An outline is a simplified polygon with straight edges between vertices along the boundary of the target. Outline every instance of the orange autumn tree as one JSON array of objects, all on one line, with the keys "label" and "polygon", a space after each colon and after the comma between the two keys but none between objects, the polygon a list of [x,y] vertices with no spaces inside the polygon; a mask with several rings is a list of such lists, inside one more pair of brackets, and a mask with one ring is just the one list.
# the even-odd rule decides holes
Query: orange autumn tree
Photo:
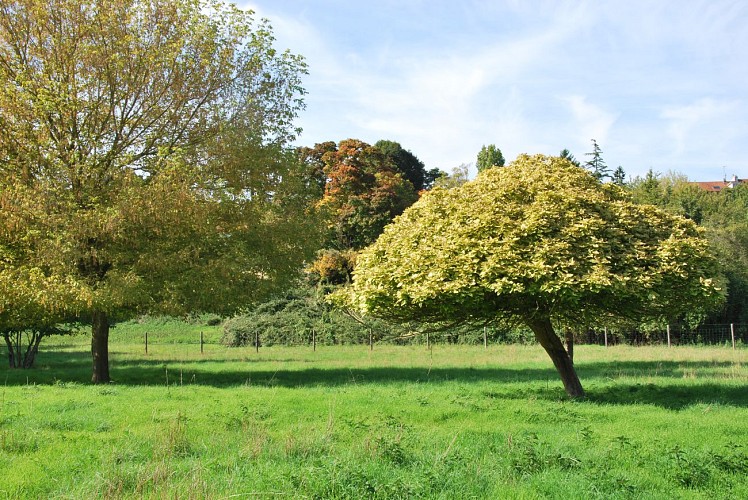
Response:
[{"label": "orange autumn tree", "polygon": [[360,249],[374,241],[386,225],[396,216],[400,214],[418,198],[418,194],[413,186],[396,167],[392,160],[378,148],[359,140],[349,139],[340,142],[336,148],[328,150],[321,157],[325,179],[324,193],[319,204],[330,215],[329,234],[330,246],[342,249]]}]

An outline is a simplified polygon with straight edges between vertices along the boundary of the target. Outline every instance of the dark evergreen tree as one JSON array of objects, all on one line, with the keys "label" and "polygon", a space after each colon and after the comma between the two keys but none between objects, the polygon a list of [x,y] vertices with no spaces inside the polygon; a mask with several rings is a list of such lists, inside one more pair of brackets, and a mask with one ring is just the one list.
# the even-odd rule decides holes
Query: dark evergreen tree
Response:
[{"label": "dark evergreen tree", "polygon": [[610,171],[602,157],[602,151],[596,140],[592,138],[593,151],[584,155],[592,157],[583,165],[589,170],[600,180],[611,177]]}]

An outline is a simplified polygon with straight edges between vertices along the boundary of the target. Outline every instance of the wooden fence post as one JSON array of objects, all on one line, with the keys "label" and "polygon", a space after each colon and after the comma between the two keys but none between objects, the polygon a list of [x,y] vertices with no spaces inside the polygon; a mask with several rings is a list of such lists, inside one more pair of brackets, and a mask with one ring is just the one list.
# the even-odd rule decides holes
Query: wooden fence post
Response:
[{"label": "wooden fence post", "polygon": [[255,337],[255,342],[256,352],[259,353],[259,334],[260,333],[256,332]]},{"label": "wooden fence post", "polygon": [[147,355],[148,351],[148,333],[146,330],[145,335],[145,352]]},{"label": "wooden fence post", "polygon": [[668,323],[667,328],[667,341],[668,347],[671,347],[671,337],[670,330],[670,326]]},{"label": "wooden fence post", "polygon": [[484,345],[484,349],[487,349],[487,329],[484,325],[483,335]]},{"label": "wooden fence post", "polygon": [[312,329],[312,335],[313,347],[313,351],[316,352],[316,333],[314,329]]},{"label": "wooden fence post", "polygon": [[737,349],[736,348],[736,345],[734,328],[734,324],[732,323],[731,322],[730,327],[731,334],[732,346],[733,350]]},{"label": "wooden fence post", "polygon": [[204,352],[204,340],[203,333],[201,330],[200,335],[200,351],[202,355]]},{"label": "wooden fence post", "polygon": [[370,351],[374,350],[373,349],[373,339],[372,330],[370,327],[369,332],[369,341]]},{"label": "wooden fence post", "polygon": [[608,346],[608,340],[607,327],[604,327],[604,344],[607,349]]}]

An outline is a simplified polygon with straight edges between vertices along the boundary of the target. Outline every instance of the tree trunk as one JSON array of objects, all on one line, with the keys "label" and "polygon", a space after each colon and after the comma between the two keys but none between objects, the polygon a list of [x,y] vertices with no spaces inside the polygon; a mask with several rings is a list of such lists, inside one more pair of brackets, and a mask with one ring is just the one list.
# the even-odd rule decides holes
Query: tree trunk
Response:
[{"label": "tree trunk", "polygon": [[538,341],[550,357],[560,376],[564,385],[567,394],[573,398],[583,398],[585,394],[570,358],[560,339],[556,334],[550,321],[547,317],[543,319],[528,320],[526,324],[530,327]]},{"label": "tree trunk", "polygon": [[565,333],[566,349],[570,360],[573,365],[574,353],[574,335],[572,331],[566,328]]},{"label": "tree trunk", "polygon": [[110,382],[108,355],[109,320],[105,312],[95,311],[92,315],[92,337],[91,348],[93,363],[93,369],[92,382],[97,384]]},{"label": "tree trunk", "polygon": [[8,332],[4,332],[3,334],[8,350],[9,368],[16,368],[15,359],[15,352],[13,342],[11,339],[11,335],[15,335],[15,333]]},{"label": "tree trunk", "polygon": [[45,334],[43,331],[32,331],[30,335],[29,343],[24,357],[23,364],[23,368],[28,369],[32,368],[34,364],[36,356],[38,353],[40,343]]}]

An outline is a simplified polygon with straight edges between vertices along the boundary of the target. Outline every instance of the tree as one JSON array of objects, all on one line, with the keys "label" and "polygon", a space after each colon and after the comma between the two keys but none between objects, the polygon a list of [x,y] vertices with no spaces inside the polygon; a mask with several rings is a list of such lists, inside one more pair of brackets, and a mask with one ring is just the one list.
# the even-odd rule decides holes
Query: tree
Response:
[{"label": "tree", "polygon": [[664,193],[661,187],[660,174],[655,172],[650,168],[644,178],[640,176],[635,177],[629,187],[634,201],[641,204],[648,204],[663,207],[667,204],[664,197]]},{"label": "tree", "polygon": [[410,181],[416,191],[419,192],[425,188],[426,172],[424,164],[411,152],[405,149],[397,142],[386,140],[379,140],[373,145],[377,148],[393,163],[395,167],[403,176],[406,180]]},{"label": "tree", "polygon": [[610,171],[602,157],[602,151],[595,139],[592,139],[593,151],[584,155],[592,157],[583,165],[589,170],[590,170],[595,177],[600,180],[611,177]]},{"label": "tree", "polygon": [[687,310],[713,307],[723,297],[715,281],[718,266],[700,229],[693,222],[652,207],[633,204],[619,187],[602,183],[587,172],[558,157],[520,155],[509,167],[484,170],[475,180],[455,189],[430,191],[385,230],[381,237],[358,256],[352,287],[336,296],[337,301],[368,315],[397,321],[452,322],[488,322],[501,318],[526,325],[551,358],[570,397],[585,395],[569,356],[556,332],[567,326],[621,318],[670,317]]},{"label": "tree", "polygon": [[469,164],[464,164],[464,163],[452,169],[452,173],[441,175],[435,179],[434,187],[449,189],[454,187],[458,187],[469,181]]},{"label": "tree", "polygon": [[580,163],[569,150],[565,148],[560,152],[559,156],[562,160],[563,159],[567,160],[577,167],[581,167]]},{"label": "tree", "polygon": [[500,149],[493,144],[487,146],[483,145],[477,156],[477,160],[476,165],[478,172],[495,167],[503,167],[505,164],[505,160]]},{"label": "tree", "polygon": [[73,318],[76,310],[85,305],[86,293],[73,283],[63,277],[45,275],[43,270],[38,268],[27,268],[13,265],[14,254],[7,245],[0,249],[0,332],[8,348],[9,368],[32,368],[41,340],[48,335],[67,333],[68,329],[60,324]]},{"label": "tree", "polygon": [[147,0],[14,0],[0,5],[0,219],[5,227],[0,247],[10,248],[15,258],[1,263],[9,274],[18,269],[37,269],[52,281],[65,283],[76,293],[77,315],[92,322],[93,383],[109,382],[108,336],[111,317],[150,311],[173,313],[212,311],[226,314],[262,297],[293,277],[309,253],[302,236],[311,230],[301,179],[286,146],[297,134],[291,123],[303,105],[300,78],[306,69],[301,57],[275,51],[268,22],[255,23],[250,12],[208,0],[151,1]]},{"label": "tree", "polygon": [[340,142],[336,148],[323,154],[322,159],[326,181],[324,195],[318,205],[329,213],[329,233],[327,245],[341,250],[348,249],[357,250],[373,242],[392,219],[401,213],[417,199],[418,195],[413,186],[400,172],[387,155],[377,148],[359,140],[347,139]]},{"label": "tree", "polygon": [[619,186],[625,186],[626,182],[626,175],[625,171],[622,166],[619,165],[613,173],[611,179],[613,183]]},{"label": "tree", "polygon": [[448,176],[449,174],[437,168],[429,169],[425,174],[424,179],[424,189],[428,190],[434,187],[439,180],[440,179]]}]

